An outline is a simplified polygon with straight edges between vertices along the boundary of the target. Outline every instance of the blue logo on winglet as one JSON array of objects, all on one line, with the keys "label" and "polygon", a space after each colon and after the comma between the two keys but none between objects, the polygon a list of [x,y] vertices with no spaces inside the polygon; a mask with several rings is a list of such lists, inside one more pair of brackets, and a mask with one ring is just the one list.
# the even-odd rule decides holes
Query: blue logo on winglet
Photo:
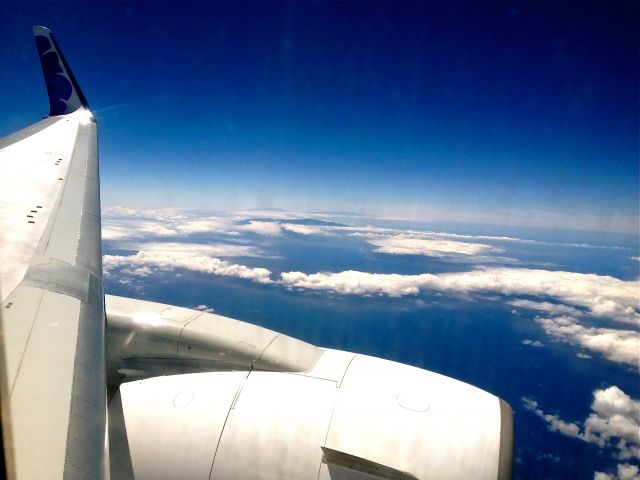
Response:
[{"label": "blue logo on winglet", "polygon": [[48,92],[50,103],[50,115],[53,116],[67,113],[67,104],[73,92],[73,88],[71,82],[63,68],[58,54],[54,48],[51,42],[47,37],[39,35],[35,37],[37,48],[39,53],[44,74],[46,87]]}]

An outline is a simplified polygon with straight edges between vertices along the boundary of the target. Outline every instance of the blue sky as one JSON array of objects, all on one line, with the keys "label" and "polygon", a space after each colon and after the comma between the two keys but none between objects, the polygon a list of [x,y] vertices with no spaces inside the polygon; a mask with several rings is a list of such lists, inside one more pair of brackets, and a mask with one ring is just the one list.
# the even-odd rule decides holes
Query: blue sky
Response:
[{"label": "blue sky", "polygon": [[638,7],[629,3],[424,3],[389,4],[298,3],[182,4],[160,3],[4,3],[0,5],[6,54],[2,56],[0,135],[25,126],[46,113],[46,96],[29,26],[41,23],[53,29],[99,121],[103,204],[151,208],[184,207],[222,210],[271,207],[308,211],[342,210],[402,218],[576,228],[638,233]]}]

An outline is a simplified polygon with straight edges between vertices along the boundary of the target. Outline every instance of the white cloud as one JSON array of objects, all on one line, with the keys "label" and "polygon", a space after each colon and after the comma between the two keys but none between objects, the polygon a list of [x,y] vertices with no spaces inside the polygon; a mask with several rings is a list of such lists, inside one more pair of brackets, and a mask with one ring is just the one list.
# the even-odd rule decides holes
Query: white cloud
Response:
[{"label": "white cloud", "polygon": [[394,297],[418,293],[427,277],[435,277],[431,274],[416,275],[382,274],[368,273],[356,271],[345,271],[337,273],[323,273],[307,274],[300,272],[281,272],[281,283],[287,287],[331,291],[342,294],[354,294],[363,295],[384,294]]},{"label": "white cloud", "polygon": [[470,240],[474,242],[486,242],[515,243],[545,246],[554,246],[578,248],[607,249],[620,249],[624,247],[594,245],[582,243],[552,242],[503,236],[477,235],[470,235],[409,229],[399,229],[370,226],[347,226],[345,227],[332,227],[332,230],[350,232],[350,236],[374,238],[397,236],[409,236],[418,238],[431,239]]},{"label": "white cloud", "polygon": [[523,299],[519,299],[506,302],[509,305],[521,308],[540,311],[560,315],[569,315],[580,316],[583,312],[573,307],[567,305],[550,303],[551,302],[540,302]]},{"label": "white cloud", "polygon": [[188,235],[196,233],[213,233],[223,235],[238,235],[234,230],[235,222],[227,217],[204,215],[200,213],[186,210],[167,209],[159,210],[141,210],[117,208],[107,209],[102,218],[102,237],[106,240],[114,240],[133,239],[141,237],[174,237],[180,235]]},{"label": "white cloud", "polygon": [[612,445],[618,450],[618,455],[620,459],[640,458],[640,401],[633,399],[616,386],[603,390],[596,390],[591,408],[593,412],[589,416],[585,422],[584,441],[597,444],[601,447]]},{"label": "white cloud", "polygon": [[543,343],[537,340],[526,339],[521,342],[524,345],[535,347],[543,347],[544,345]]},{"label": "white cloud", "polygon": [[638,466],[626,463],[622,464],[617,464],[617,473],[613,474],[609,474],[601,472],[595,472],[594,476],[594,480],[640,480],[640,470]]},{"label": "white cloud", "polygon": [[558,432],[573,438],[581,438],[580,427],[579,425],[573,422],[567,422],[563,420],[557,415],[545,414],[539,407],[537,402],[526,397],[522,399],[525,409],[526,409],[534,413],[547,422],[549,430],[554,432]]},{"label": "white cloud", "polygon": [[590,355],[582,352],[578,352],[576,355],[576,357],[583,359],[590,359],[593,357]]},{"label": "white cloud", "polygon": [[470,239],[484,241],[492,241],[524,244],[546,246],[552,246],[595,249],[620,249],[626,247],[609,246],[595,245],[583,243],[557,242],[552,242],[540,240],[525,239],[514,237],[479,235],[465,235],[441,232],[427,232],[427,234],[441,236],[449,238],[457,238]]},{"label": "white cloud", "polygon": [[282,223],[281,226],[284,230],[301,235],[334,235],[328,231],[329,229],[334,228],[320,225],[306,225],[286,223]]},{"label": "white cloud", "polygon": [[120,228],[113,226],[106,226],[103,220],[102,229],[102,240],[117,240],[126,238],[130,236],[130,232],[125,229]]},{"label": "white cloud", "polygon": [[211,257],[265,257],[264,253],[256,247],[243,245],[220,243],[210,243],[205,244],[181,242],[146,242],[138,245],[139,249],[144,251],[165,253],[166,252],[182,252],[194,255],[205,255]]},{"label": "white cloud", "polygon": [[141,267],[139,267],[133,270],[132,273],[134,275],[144,277],[151,275],[153,272],[149,267],[145,266]]},{"label": "white cloud", "polygon": [[[545,421],[549,430],[602,447],[616,450],[616,457],[622,460],[626,460],[634,458],[640,459],[640,401],[633,399],[616,386],[606,388],[593,391],[594,398],[591,407],[592,412],[581,426],[575,422],[568,422],[562,419],[557,415],[546,414],[535,401],[527,398],[522,398],[525,409],[534,413]],[[624,471],[631,472],[630,468]]]},{"label": "white cloud", "polygon": [[133,255],[124,256],[116,255],[104,255],[103,260],[105,275],[113,275],[113,270],[117,268],[125,268],[123,273],[136,275],[136,270],[132,270],[133,266],[148,274],[156,269],[168,271],[178,268],[207,273],[215,275],[241,278],[264,284],[273,282],[270,278],[270,271],[264,268],[252,268],[232,263],[210,256],[203,250],[199,251],[195,248],[172,248],[166,249],[158,248],[156,249],[142,250]]},{"label": "white cloud", "polygon": [[575,318],[567,316],[550,318],[537,318],[536,322],[542,327],[547,334],[555,338],[584,348],[602,355],[610,361],[637,366],[640,366],[640,335],[637,331],[587,327],[578,323]]},{"label": "white cloud", "polygon": [[434,274],[405,275],[397,274],[380,274],[356,271],[324,272],[309,274],[298,272],[282,272],[281,283],[290,288],[297,288],[332,291],[342,294],[372,295],[381,294],[397,297],[431,291],[459,294],[485,293],[497,293],[505,295],[521,295],[551,297],[573,306],[586,308],[594,315],[625,323],[637,324],[640,319],[640,314],[636,311],[638,300],[639,281],[624,281],[612,277],[578,273],[520,268],[481,268],[472,271]]},{"label": "white cloud", "polygon": [[[107,210],[103,224],[103,238],[116,241],[119,247],[138,251],[133,255],[105,255],[103,259],[104,270],[106,275],[118,273],[119,277],[117,281],[130,283],[137,277],[147,276],[158,270],[170,270],[176,268],[182,268],[219,275],[243,278],[262,283],[272,283],[269,270],[262,268],[252,268],[220,259],[220,257],[265,257],[264,252],[254,246],[225,243],[194,243],[187,241],[164,242],[161,240],[202,233],[212,233],[228,235],[239,235],[233,229],[237,227],[235,219],[225,217],[205,215],[197,212],[174,210],[140,210],[115,208]],[[273,231],[273,224],[269,222],[252,222],[245,228],[255,231],[267,232],[269,225]]]},{"label": "white cloud", "polygon": [[[115,259],[132,259],[132,265],[126,265],[124,260],[120,261],[119,272],[131,278],[148,276],[157,268],[167,269],[177,267],[245,278],[264,283],[272,282],[269,270],[250,268],[220,260],[220,257],[264,257],[265,253],[253,246],[226,244],[203,245],[183,242],[159,243],[160,240],[202,233],[212,233],[238,236],[240,231],[272,236],[278,235],[284,230],[302,235],[345,234],[361,236],[380,252],[394,254],[417,254],[445,257],[451,261],[499,262],[505,263],[509,260],[492,254],[500,252],[500,248],[473,240],[536,243],[540,242],[506,237],[475,236],[373,227],[345,227],[325,225],[303,225],[286,223],[287,219],[300,218],[301,214],[281,212],[246,212],[242,214],[215,216],[198,212],[172,209],[155,210],[107,209],[103,223],[103,238],[118,242],[119,247],[138,251],[137,255],[104,257],[107,274]],[[626,282],[611,277],[544,270],[487,267],[467,272],[416,275],[380,274],[352,271],[308,274],[297,272],[282,272],[279,282],[287,287],[333,291],[341,294],[405,296],[430,291],[463,295],[479,294],[485,296],[494,294],[551,298],[563,304],[527,299],[510,300],[509,305],[559,315],[575,317],[587,314],[638,325],[640,316],[637,311],[640,282]],[[629,363],[629,332],[589,329],[574,323],[570,334],[568,325],[558,325],[548,319],[545,330],[559,340],[566,341],[600,353],[609,359]],[[249,215],[263,219],[241,224]]]},{"label": "white cloud", "polygon": [[205,218],[197,218],[179,222],[176,227],[181,234],[206,233],[232,234],[234,225],[229,219],[218,217],[207,217]]},{"label": "white cloud", "polygon": [[102,218],[133,218],[166,217],[175,215],[178,211],[175,209],[139,209],[127,207],[106,207],[102,208]]},{"label": "white cloud", "polygon": [[449,255],[462,255],[467,256],[491,253],[498,253],[504,251],[486,244],[475,243],[459,242],[447,240],[435,240],[409,237],[402,235],[379,238],[375,238],[367,240],[368,243],[377,247],[376,252],[400,255],[422,255],[438,257]]},{"label": "white cloud", "polygon": [[307,217],[305,218],[318,217],[324,217],[324,215],[278,210],[266,210],[254,209],[252,210],[242,210],[234,212],[231,214],[234,218],[239,219],[255,218],[272,219],[283,220],[300,218]]},{"label": "white cloud", "polygon": [[640,261],[640,257],[630,257],[631,260]]},{"label": "white cloud", "polygon": [[[119,207],[103,208],[103,226],[110,227],[109,223],[115,220],[137,220],[144,219],[174,226],[180,224],[182,233],[189,231],[188,222],[203,222],[199,225],[192,226],[199,231],[233,234],[233,227],[236,221],[243,221],[248,218],[264,218],[266,223],[281,223],[290,226],[287,220],[303,218],[314,218],[322,220],[330,220],[337,215],[269,210],[262,211],[258,210],[239,211],[223,215],[211,216],[203,212],[193,210],[169,208],[163,209],[136,209]],[[304,233],[313,230],[315,235],[321,232],[351,232],[356,235],[373,234],[388,236],[402,234],[418,238],[433,239],[443,238],[457,240],[512,242],[542,245],[593,248],[618,248],[574,243],[558,243],[502,236],[478,235],[466,235],[443,232],[423,231],[411,229],[397,229],[372,226],[293,226],[291,231],[304,235],[313,233]],[[360,217],[364,219],[369,217]]]},{"label": "white cloud", "polygon": [[277,222],[261,221],[251,220],[248,224],[235,226],[239,230],[240,230],[267,236],[277,236],[281,234],[282,230],[280,224]]},{"label": "white cloud", "polygon": [[[199,233],[212,233],[228,235],[238,235],[241,231],[271,236],[281,235],[282,229],[302,235],[330,235],[329,229],[335,227],[320,225],[303,225],[291,223],[284,223],[289,218],[296,215],[284,212],[244,212],[244,215],[234,214],[222,216],[213,216],[189,210],[141,210],[116,208],[108,209],[108,213],[103,216],[103,238],[109,240],[116,240],[131,237],[153,235],[159,237],[167,237],[179,235],[187,235]],[[270,218],[263,220],[247,220],[247,216],[260,217],[269,214]]]},{"label": "white cloud", "polygon": [[169,226],[158,223],[152,222],[146,221],[148,222],[141,222],[137,227],[137,233],[145,235],[152,235],[162,237],[169,237],[178,235],[179,233],[176,229]]}]

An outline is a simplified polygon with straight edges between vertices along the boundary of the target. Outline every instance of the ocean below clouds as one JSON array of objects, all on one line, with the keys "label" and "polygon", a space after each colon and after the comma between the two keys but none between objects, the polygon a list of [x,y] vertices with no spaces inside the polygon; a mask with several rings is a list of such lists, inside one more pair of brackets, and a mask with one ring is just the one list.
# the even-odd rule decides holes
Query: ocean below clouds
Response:
[{"label": "ocean below clouds", "polygon": [[210,311],[257,324],[324,346],[378,356],[428,369],[465,381],[504,398],[513,406],[516,434],[514,479],[591,478],[600,480],[638,478],[640,454],[640,335],[638,242],[628,238],[607,244],[582,238],[548,240],[543,232],[520,235],[465,226],[444,229],[364,217],[273,211],[251,211],[218,213],[188,210],[141,210],[113,208],[103,214],[103,243],[106,292]]}]

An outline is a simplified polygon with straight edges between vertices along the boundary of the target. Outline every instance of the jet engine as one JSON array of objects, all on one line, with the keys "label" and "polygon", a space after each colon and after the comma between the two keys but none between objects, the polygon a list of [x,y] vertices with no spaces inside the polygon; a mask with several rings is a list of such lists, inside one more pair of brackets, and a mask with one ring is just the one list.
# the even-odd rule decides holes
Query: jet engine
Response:
[{"label": "jet engine", "polygon": [[317,347],[257,326],[213,314],[117,297],[107,297],[108,373],[112,393],[108,412],[111,477],[121,479],[312,479],[316,480],[361,479],[511,479],[513,436],[511,408],[503,400],[477,388],[439,374],[379,358]]}]

